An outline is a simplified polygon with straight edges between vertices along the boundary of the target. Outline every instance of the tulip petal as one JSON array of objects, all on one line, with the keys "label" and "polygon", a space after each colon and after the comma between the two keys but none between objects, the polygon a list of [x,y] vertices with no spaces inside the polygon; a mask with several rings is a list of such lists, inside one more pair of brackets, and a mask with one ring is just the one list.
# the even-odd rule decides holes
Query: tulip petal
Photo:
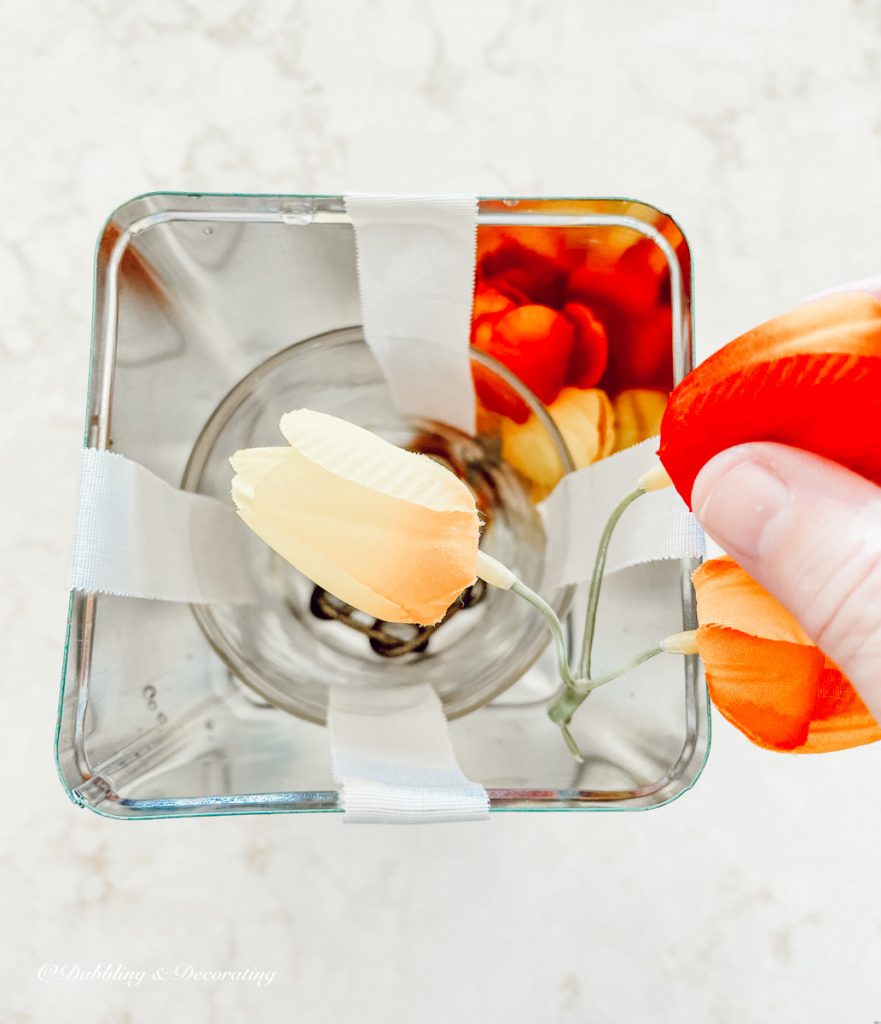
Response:
[{"label": "tulip petal", "polygon": [[[583,468],[609,455],[614,447],[615,436],[614,415],[612,405],[606,393],[599,389],[564,388],[548,410],[568,447],[576,469]],[[533,483],[534,500],[543,500],[564,475],[564,468],[546,428],[532,413],[523,425],[507,419],[502,422],[502,452],[504,460]]]},{"label": "tulip petal", "polygon": [[792,614],[788,611],[730,557],[722,557],[707,560],[691,575],[697,601],[698,623],[721,625],[761,638],[813,646],[812,642]]},{"label": "tulip petal", "polygon": [[640,388],[629,388],[618,393],[613,400],[616,429],[615,451],[623,450],[658,434],[667,402],[667,393],[660,390]]},{"label": "tulip petal", "polygon": [[695,476],[710,457],[736,444],[753,441],[774,441],[809,450],[839,463],[881,484],[881,301],[866,293],[830,295],[761,325],[722,348],[688,375],[672,393],[662,424],[659,455],[680,494],[689,504]]},{"label": "tulip petal", "polygon": [[[522,306],[504,314],[493,324],[490,333],[476,330],[473,345],[498,360],[510,370],[548,406],[555,400],[562,387],[573,344],[574,328],[562,314],[546,306],[531,304]],[[476,364],[474,374],[478,397],[485,407],[521,422],[528,418],[529,410],[524,401],[493,372]]]},{"label": "tulip petal", "polygon": [[831,752],[867,744],[881,740],[881,728],[848,680],[835,665],[827,660],[825,668],[821,678],[807,741],[799,752],[812,753]]},{"label": "tulip petal", "polygon": [[290,445],[311,461],[341,479],[426,508],[444,512],[456,510],[472,513],[475,506],[474,497],[465,484],[446,468],[427,456],[396,447],[373,433],[336,417],[304,409],[285,414],[280,421],[280,430]]},{"label": "tulip petal", "polygon": [[825,753],[881,740],[881,728],[841,671],[814,645],[795,618],[730,557],[707,560],[692,576],[697,600],[699,652],[704,663],[711,698],[720,712],[756,744],[769,749],[801,753]]},{"label": "tulip petal", "polygon": [[595,387],[603,376],[608,360],[608,343],[605,328],[588,307],[580,303],[565,304],[562,311],[574,328],[573,341],[565,376],[566,381],[570,386],[587,389]]},{"label": "tulip petal", "polygon": [[824,658],[819,648],[756,637],[722,626],[702,626],[698,632],[698,647],[705,668],[710,696],[718,710],[757,745],[774,750],[795,750],[807,741],[810,718],[824,666]]}]

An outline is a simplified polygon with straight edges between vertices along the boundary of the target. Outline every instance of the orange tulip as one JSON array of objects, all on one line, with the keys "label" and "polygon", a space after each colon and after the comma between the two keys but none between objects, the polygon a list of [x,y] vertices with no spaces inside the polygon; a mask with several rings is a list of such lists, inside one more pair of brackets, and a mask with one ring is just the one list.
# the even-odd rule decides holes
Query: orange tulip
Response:
[{"label": "orange tulip", "polygon": [[672,392],[661,427],[660,457],[681,496],[689,503],[696,475],[711,457],[734,445],[752,441],[773,441],[808,450],[837,462],[881,485],[881,300],[867,293],[856,292],[831,295],[807,304],[751,330],[712,355],[687,376]]},{"label": "orange tulip", "polygon": [[698,649],[704,664],[711,698],[719,711],[757,745],[771,750],[821,754],[881,740],[881,729],[843,673],[813,644],[795,618],[730,557],[707,560],[693,575],[700,627],[697,634]]}]

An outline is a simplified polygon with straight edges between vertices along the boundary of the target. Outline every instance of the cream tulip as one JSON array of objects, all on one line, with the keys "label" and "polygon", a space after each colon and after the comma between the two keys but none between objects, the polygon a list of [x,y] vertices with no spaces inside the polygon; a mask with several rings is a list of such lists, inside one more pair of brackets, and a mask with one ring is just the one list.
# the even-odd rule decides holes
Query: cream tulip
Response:
[{"label": "cream tulip", "polygon": [[430,625],[440,620],[456,597],[476,579],[480,525],[473,494],[452,472],[426,456],[403,450],[362,428],[327,414],[301,409],[285,414],[279,427],[289,446],[238,450],[230,460],[233,469],[232,496],[240,516],[255,534],[306,576],[339,599],[383,621]]}]

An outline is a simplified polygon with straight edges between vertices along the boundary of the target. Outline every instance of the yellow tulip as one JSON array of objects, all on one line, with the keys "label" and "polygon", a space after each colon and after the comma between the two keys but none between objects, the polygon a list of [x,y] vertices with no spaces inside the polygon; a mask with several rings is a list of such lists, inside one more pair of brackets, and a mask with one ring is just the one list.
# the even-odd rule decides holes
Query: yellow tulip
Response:
[{"label": "yellow tulip", "polygon": [[[605,392],[599,389],[564,388],[548,410],[570,451],[577,470],[609,455],[614,445],[615,433],[614,417],[611,403]],[[502,453],[505,460],[533,483],[533,497],[538,500],[546,496],[563,476],[564,469],[546,429],[534,414],[530,414],[529,420],[521,424],[506,418],[502,420]]]},{"label": "yellow tulip", "polygon": [[642,388],[632,388],[621,391],[613,400],[617,435],[615,445],[615,452],[628,448],[660,433],[660,428],[668,397],[665,391]]}]

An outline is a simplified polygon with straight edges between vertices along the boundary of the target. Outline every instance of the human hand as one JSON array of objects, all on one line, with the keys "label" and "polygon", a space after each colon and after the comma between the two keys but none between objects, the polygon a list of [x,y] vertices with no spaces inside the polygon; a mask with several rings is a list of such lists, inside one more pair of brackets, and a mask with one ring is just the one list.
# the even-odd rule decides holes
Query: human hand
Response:
[{"label": "human hand", "polygon": [[698,474],[692,495],[692,506],[705,531],[798,619],[805,631],[850,680],[877,721],[881,722],[881,489],[848,469],[811,453],[775,443],[752,443],[736,446],[712,458]]}]

